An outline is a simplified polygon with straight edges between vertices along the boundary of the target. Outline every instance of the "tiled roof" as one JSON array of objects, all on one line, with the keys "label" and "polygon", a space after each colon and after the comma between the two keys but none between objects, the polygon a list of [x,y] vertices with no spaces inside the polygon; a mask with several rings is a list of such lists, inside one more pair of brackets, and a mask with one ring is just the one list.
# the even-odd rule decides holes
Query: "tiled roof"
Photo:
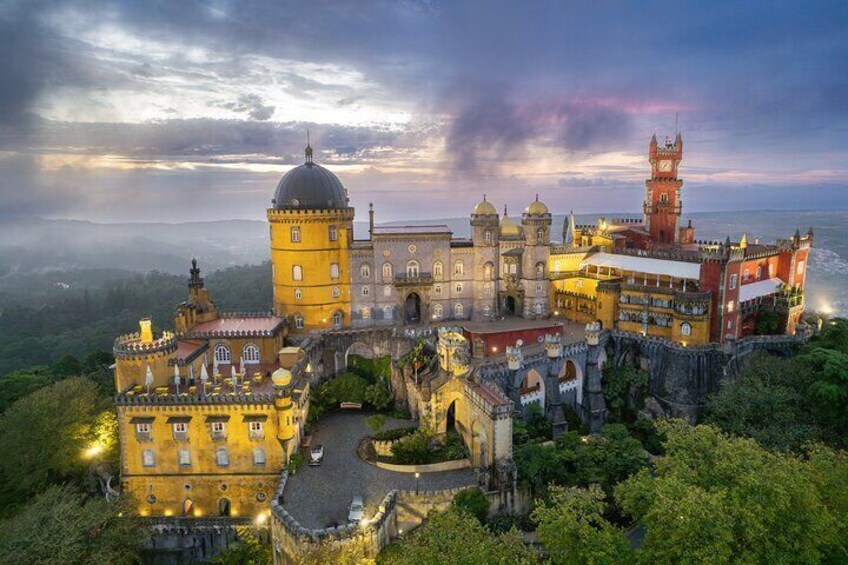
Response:
[{"label": "tiled roof", "polygon": [[267,316],[243,316],[222,317],[212,321],[196,324],[184,337],[190,337],[235,336],[273,334],[279,331],[285,322],[285,317],[269,315]]},{"label": "tiled roof", "polygon": [[373,229],[373,235],[391,235],[400,234],[404,235],[415,234],[452,234],[450,228],[446,225],[424,225],[422,226],[375,226]]}]

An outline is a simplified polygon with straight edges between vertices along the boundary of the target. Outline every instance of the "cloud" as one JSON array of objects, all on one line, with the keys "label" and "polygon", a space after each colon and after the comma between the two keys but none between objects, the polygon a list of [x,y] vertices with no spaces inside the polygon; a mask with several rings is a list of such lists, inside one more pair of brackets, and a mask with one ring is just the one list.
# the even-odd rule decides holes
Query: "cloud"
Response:
[{"label": "cloud", "polygon": [[237,101],[233,102],[220,103],[219,106],[235,112],[243,112],[248,114],[251,119],[259,121],[265,121],[270,119],[273,115],[275,110],[274,106],[264,104],[262,98],[255,94],[246,94],[240,96]]}]

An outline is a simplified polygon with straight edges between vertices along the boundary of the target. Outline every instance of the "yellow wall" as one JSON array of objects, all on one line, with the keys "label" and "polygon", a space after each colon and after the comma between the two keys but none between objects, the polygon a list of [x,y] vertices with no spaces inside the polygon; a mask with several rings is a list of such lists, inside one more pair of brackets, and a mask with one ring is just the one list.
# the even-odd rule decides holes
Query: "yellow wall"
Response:
[{"label": "yellow wall", "polygon": [[[304,330],[331,328],[333,315],[337,311],[343,312],[343,325],[347,326],[350,322],[350,254],[349,249],[353,234],[352,228],[353,210],[319,211],[272,210],[266,214],[270,223],[271,241],[271,259],[273,268],[274,306],[276,312],[285,316],[303,315],[305,320]],[[303,281],[293,280],[293,265],[300,265],[303,270]],[[301,242],[292,242],[291,227],[300,227]],[[331,263],[339,264],[339,277],[333,280],[330,275]],[[337,241],[330,241],[330,225],[339,228]],[[340,294],[338,298],[333,297],[333,287],[339,287]],[[295,299],[295,289],[300,289],[303,298]]]},{"label": "yellow wall", "polygon": [[562,273],[571,272],[576,272],[580,270],[580,264],[587,254],[586,252],[576,252],[572,253],[567,253],[551,254],[548,263],[548,272],[554,275],[558,272]]}]

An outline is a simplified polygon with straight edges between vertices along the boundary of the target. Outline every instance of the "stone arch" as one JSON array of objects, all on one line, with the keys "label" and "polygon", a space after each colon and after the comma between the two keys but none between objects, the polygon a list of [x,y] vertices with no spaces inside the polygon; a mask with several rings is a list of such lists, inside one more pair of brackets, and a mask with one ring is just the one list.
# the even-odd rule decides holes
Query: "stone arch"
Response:
[{"label": "stone arch", "polygon": [[524,377],[521,384],[520,393],[520,397],[522,406],[533,404],[537,404],[544,409],[545,405],[545,382],[543,377],[535,368],[529,370]]},{"label": "stone arch", "polygon": [[349,366],[349,359],[350,355],[354,355],[362,357],[366,359],[372,359],[376,356],[373,347],[361,341],[354,341],[346,350],[344,356],[344,365],[345,367]]},{"label": "stone arch", "polygon": [[566,381],[571,381],[575,380],[582,381],[583,377],[583,371],[581,366],[576,359],[571,358],[567,358],[563,363],[561,368],[558,374],[558,378],[561,382]]}]

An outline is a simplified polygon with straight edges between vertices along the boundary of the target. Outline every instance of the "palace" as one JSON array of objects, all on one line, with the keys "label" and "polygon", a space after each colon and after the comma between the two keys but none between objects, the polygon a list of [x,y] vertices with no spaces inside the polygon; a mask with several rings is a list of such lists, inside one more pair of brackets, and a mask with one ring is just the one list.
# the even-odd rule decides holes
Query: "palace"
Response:
[{"label": "palace", "polygon": [[[193,260],[185,301],[177,306],[172,330],[154,336],[151,319],[141,320],[139,332],[118,337],[114,344],[116,401],[120,437],[122,490],[138,499],[141,515],[251,517],[267,513],[277,480],[301,444],[310,402],[310,385],[344,370],[351,341],[368,329],[386,341],[381,351],[400,355],[390,340],[405,339],[397,326],[431,335],[430,324],[455,328],[441,333],[444,343],[468,343],[467,355],[440,349],[442,368],[457,363],[475,377],[410,384],[408,393],[435,414],[445,411],[451,399],[477,398],[477,413],[458,407],[476,466],[510,458],[511,446],[497,430],[511,414],[510,403],[522,410],[539,404],[562,429],[562,402],[572,405],[597,429],[605,414],[599,374],[606,355],[597,338],[602,330],[613,330],[620,336],[661,338],[676,348],[709,344],[714,347],[758,332],[758,321],[771,320],[771,332],[794,334],[804,308],[803,292],[812,231],[767,245],[754,241],[697,242],[691,223],[683,226],[679,167],[684,153],[680,135],[674,142],[650,143],[651,178],[646,181],[643,217],[577,225],[571,214],[564,223],[561,242],[552,242],[552,212],[537,197],[514,219],[483,198],[470,213],[471,238],[458,238],[444,225],[386,227],[374,225],[374,206],[369,209],[369,238],[357,241],[353,234],[354,211],[337,176],[313,161],[312,147],[306,146],[306,162],[283,175],[268,211],[273,283],[273,313],[219,313]],[[563,326],[559,318],[587,324],[587,346],[571,347],[568,359],[562,355]],[[529,340],[527,364],[522,365],[522,340]],[[498,423],[482,427],[472,415]],[[490,359],[505,352],[509,363]],[[446,420],[432,420],[441,433]]]}]

